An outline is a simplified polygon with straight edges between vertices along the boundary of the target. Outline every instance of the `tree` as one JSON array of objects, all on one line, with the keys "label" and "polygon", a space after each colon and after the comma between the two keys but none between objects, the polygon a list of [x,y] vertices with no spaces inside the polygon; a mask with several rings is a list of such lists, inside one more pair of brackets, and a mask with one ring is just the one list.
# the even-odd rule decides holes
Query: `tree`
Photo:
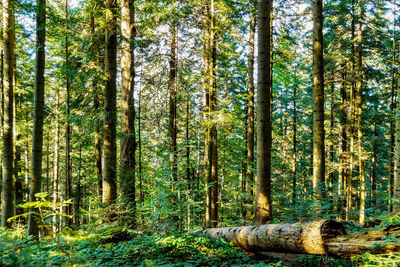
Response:
[{"label": "tree", "polygon": [[11,225],[8,219],[12,217],[14,213],[14,196],[13,165],[13,128],[14,106],[13,107],[14,99],[14,73],[15,41],[15,31],[14,8],[14,0],[3,0],[4,53],[4,99],[3,97],[4,106],[3,147],[3,166],[2,189],[2,208],[1,227],[7,227]]},{"label": "tree", "polygon": [[106,30],[106,34],[105,39],[106,43],[105,54],[105,105],[104,130],[103,157],[104,161],[103,166],[103,192],[102,201],[106,204],[110,204],[117,198],[116,181],[116,169],[117,159],[116,154],[117,150],[116,143],[116,83],[117,63],[116,61],[117,51],[116,15],[117,0],[106,0],[106,10],[105,14]]},{"label": "tree", "polygon": [[122,118],[121,116],[121,130],[122,134],[121,139],[121,152],[120,161],[121,169],[120,173],[121,179],[121,193],[123,201],[127,204],[128,207],[135,208],[135,168],[136,164],[135,159],[136,144],[134,119],[135,121],[134,92],[135,79],[134,58],[134,52],[135,30],[134,20],[135,14],[135,0],[121,0],[121,33],[122,37],[121,42],[121,78],[122,76],[121,91],[122,96],[121,101]]},{"label": "tree", "polygon": [[[37,0],[36,31],[36,67],[35,84],[34,107],[34,111],[33,116],[34,120],[33,129],[32,158],[32,175],[30,187],[30,193],[29,198],[31,202],[35,201],[35,194],[40,192],[41,186],[42,164],[43,142],[44,99],[45,81],[44,73],[45,69],[45,40],[46,30],[45,26],[46,22],[46,0]],[[32,213],[30,213],[28,219],[28,234],[37,236],[39,232],[38,223]]]},{"label": "tree", "polygon": [[272,0],[259,0],[258,5],[257,25],[258,33],[258,79],[257,92],[258,96],[257,101],[257,173],[256,196],[256,203],[255,224],[263,224],[272,219],[271,179],[271,156],[272,136],[271,113],[271,64],[271,44],[270,40],[271,20],[270,12],[272,7]]},{"label": "tree", "polygon": [[206,104],[204,110],[206,114],[206,120],[207,126],[206,130],[205,153],[205,163],[206,199],[206,215],[205,219],[206,225],[211,225],[211,227],[216,227],[218,222],[218,159],[217,128],[214,120],[217,109],[217,95],[216,72],[216,53],[215,4],[214,0],[209,0],[207,6],[207,28],[206,49],[205,53],[206,59],[206,69],[205,84],[206,88],[205,99]]},{"label": "tree", "polygon": [[[254,181],[254,144],[254,121],[255,117],[254,106],[254,96],[255,92],[254,81],[254,66],[255,42],[256,20],[256,13],[257,9],[256,5],[256,1],[252,1],[250,11],[250,33],[249,48],[248,71],[248,91],[249,95],[248,108],[248,112],[247,119],[248,117],[247,130],[247,178],[251,185]],[[250,197],[253,198],[253,191],[254,190],[250,189]]]},{"label": "tree", "polygon": [[323,35],[322,31],[323,25],[323,21],[322,10],[323,12],[322,0],[313,0],[313,80],[313,192],[319,200],[325,200],[325,141],[324,118],[324,74],[323,51]]}]

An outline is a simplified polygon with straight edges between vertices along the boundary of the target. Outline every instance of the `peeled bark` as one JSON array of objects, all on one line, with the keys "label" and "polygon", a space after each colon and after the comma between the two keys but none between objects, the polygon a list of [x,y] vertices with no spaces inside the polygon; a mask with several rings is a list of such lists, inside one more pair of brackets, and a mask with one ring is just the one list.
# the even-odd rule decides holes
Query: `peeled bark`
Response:
[{"label": "peeled bark", "polygon": [[238,246],[247,250],[254,251],[265,251],[288,252],[312,254],[327,254],[324,244],[325,240],[344,234],[345,230],[342,224],[329,220],[320,220],[307,223],[267,224],[256,226],[227,227],[225,228],[213,228],[204,230],[203,233],[207,234],[213,237],[224,237],[228,242],[233,242]]},{"label": "peeled bark", "polygon": [[306,223],[267,224],[258,226],[248,226],[217,228],[209,228],[201,232],[216,238],[223,238],[229,242],[233,242],[238,246],[249,251],[260,253],[265,252],[275,252],[328,255],[347,258],[355,254],[361,254],[367,252],[372,254],[376,254],[400,251],[400,242],[395,242],[387,241],[388,237],[400,238],[400,231],[395,228],[392,230],[386,230],[382,232],[363,232],[350,235],[346,235],[345,228],[341,223],[330,220],[320,220]]}]

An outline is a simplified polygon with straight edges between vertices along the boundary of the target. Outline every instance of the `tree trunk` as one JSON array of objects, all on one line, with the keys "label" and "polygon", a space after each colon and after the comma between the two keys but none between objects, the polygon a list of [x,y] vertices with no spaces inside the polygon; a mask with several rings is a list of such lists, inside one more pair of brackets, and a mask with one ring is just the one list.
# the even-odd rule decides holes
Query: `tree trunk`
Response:
[{"label": "tree trunk", "polygon": [[[394,155],[395,151],[395,122],[397,126],[397,123],[393,117],[390,120],[390,140],[389,163],[389,183],[388,187],[389,191],[389,205],[388,209],[391,213],[393,210],[394,187],[395,165],[394,161],[395,157]],[[396,61],[396,40],[395,36],[396,32],[396,23],[395,19],[396,17],[396,13],[394,13],[393,20],[393,30],[392,53],[392,68],[391,72],[392,77],[391,82],[391,102],[390,107],[391,113],[395,115],[395,113],[397,110],[396,106],[395,95],[399,89],[399,85],[396,81],[396,69],[395,65]],[[396,208],[400,208],[399,204]]]},{"label": "tree trunk", "polygon": [[217,130],[214,120],[214,114],[217,110],[216,73],[216,50],[215,27],[215,11],[214,0],[209,0],[208,7],[207,21],[208,25],[208,32],[206,48],[207,73],[206,78],[206,103],[205,110],[207,123],[206,144],[205,148],[206,164],[205,172],[206,180],[206,225],[211,225],[211,227],[216,227],[218,220],[218,175]]},{"label": "tree trunk", "polygon": [[229,242],[233,242],[238,246],[247,250],[260,253],[269,251],[276,252],[328,255],[349,258],[353,255],[367,252],[373,254],[396,252],[400,251],[400,242],[387,241],[390,238],[396,238],[400,237],[400,231],[392,230],[381,232],[364,232],[351,235],[346,235],[344,226],[340,223],[329,220],[320,220],[306,223],[267,224],[258,226],[248,226],[217,228],[212,228],[200,231],[200,232],[216,238],[223,238]]},{"label": "tree trunk", "polygon": [[258,95],[257,104],[257,173],[256,196],[256,203],[255,224],[262,224],[272,219],[271,182],[271,154],[272,136],[271,113],[271,67],[270,48],[271,44],[270,39],[270,26],[271,22],[270,11],[272,7],[272,0],[260,0],[258,3],[258,14],[257,18],[258,38],[258,82],[257,91]]},{"label": "tree trunk", "polygon": [[[46,31],[45,27],[46,19],[46,0],[37,0],[36,31],[36,66],[35,85],[33,123],[32,164],[31,170],[32,176],[30,186],[30,194],[29,201],[31,202],[35,201],[35,194],[40,192],[41,188],[42,163],[43,143],[44,98],[45,82],[44,72],[45,70],[45,37]],[[32,235],[37,236],[39,233],[38,222],[31,212],[28,217],[28,235]]]},{"label": "tree trunk", "polygon": [[306,223],[266,224],[258,226],[248,226],[204,229],[202,232],[213,237],[222,237],[229,242],[233,242],[238,246],[247,250],[254,251],[267,251],[288,252],[312,254],[327,254],[324,243],[327,239],[345,234],[345,229],[341,224],[334,221],[326,220],[322,220]]},{"label": "tree trunk", "polygon": [[14,199],[15,195],[13,177],[13,123],[14,111],[13,107],[14,89],[14,52],[15,48],[14,7],[14,0],[3,0],[3,13],[4,45],[4,56],[5,60],[4,65],[4,97],[3,99],[4,105],[3,147],[3,159],[2,204],[2,208],[1,227],[8,227],[12,224],[6,220],[14,215]]},{"label": "tree trunk", "polygon": [[338,197],[337,210],[340,218],[344,218],[343,209],[346,203],[344,189],[346,184],[347,178],[347,168],[346,164],[347,162],[346,158],[347,146],[347,109],[348,105],[347,101],[346,82],[346,64],[342,62],[341,67],[340,95],[340,109],[339,113],[340,131],[339,157],[339,166],[338,173],[339,171],[338,184]]},{"label": "tree trunk", "polygon": [[[172,21],[170,24],[170,41],[169,68],[169,85],[168,83],[169,95],[169,153],[170,169],[172,180],[173,195],[175,194],[177,179],[178,179],[177,168],[177,121],[176,123],[177,115],[177,103],[176,96],[177,98],[176,84],[177,62],[176,49],[177,41],[176,30],[177,24],[173,21],[176,19],[172,16]],[[173,7],[171,8],[176,9],[175,4],[176,3],[172,2]],[[176,199],[176,197],[173,198]]]},{"label": "tree trunk", "polygon": [[116,154],[117,150],[116,143],[116,123],[117,119],[116,112],[116,80],[117,66],[116,62],[117,54],[116,12],[117,4],[116,0],[106,0],[106,37],[105,60],[105,114],[104,123],[103,168],[103,191],[102,202],[106,204],[110,204],[117,198],[116,179],[116,170],[117,158]]},{"label": "tree trunk", "polygon": [[249,93],[248,109],[247,120],[248,118],[247,131],[247,178],[249,185],[247,188],[249,188],[249,195],[250,199],[253,199],[254,167],[254,143],[255,135],[254,131],[255,111],[255,99],[254,72],[255,50],[255,42],[256,20],[256,11],[257,13],[256,1],[252,1],[251,5],[250,18],[250,32],[249,49],[248,72],[248,95]]},{"label": "tree trunk", "polygon": [[293,126],[292,124],[293,130],[293,152],[292,173],[292,204],[294,207],[296,203],[297,193],[296,189],[297,181],[297,91],[298,87],[297,74],[297,62],[296,64],[294,74],[293,96]]},{"label": "tree trunk", "polygon": [[323,9],[322,0],[313,0],[313,21],[314,25],[313,32],[313,191],[314,197],[320,201],[325,200],[325,142],[324,119],[324,74],[323,51],[323,14],[322,16]]},{"label": "tree trunk", "polygon": [[[65,27],[66,31],[65,42],[65,56],[66,74],[65,72],[66,80],[66,149],[65,154],[66,152],[65,169],[65,200],[71,199],[72,177],[72,166],[70,152],[71,154],[70,139],[70,134],[71,130],[70,123],[70,92],[69,57],[69,40],[68,36],[69,26],[68,27],[69,19],[69,13],[68,0],[65,0],[65,20],[66,18]],[[66,222],[68,226],[71,226],[72,222],[70,215],[72,215],[72,209],[71,204],[67,204],[65,208],[65,213],[70,216],[66,216]]]},{"label": "tree trunk", "polygon": [[351,51],[351,76],[350,99],[349,126],[349,137],[350,141],[349,148],[349,173],[347,181],[347,201],[346,216],[346,220],[350,220],[353,207],[353,180],[353,176],[355,160],[355,125],[355,107],[356,109],[355,101],[356,101],[355,97],[356,93],[355,82],[355,41],[355,4],[354,0],[352,0],[352,10],[351,33],[351,38],[352,42]]},{"label": "tree trunk", "polygon": [[[59,152],[60,142],[60,133],[59,112],[60,107],[59,98],[59,89],[56,89],[56,104],[55,119],[56,127],[55,125],[54,144],[54,153],[53,174],[53,197],[52,195],[54,207],[57,205],[55,205],[59,200],[59,168],[60,156]],[[55,233],[57,229],[57,216],[53,216],[53,233]],[[57,212],[56,208],[52,211]]]},{"label": "tree trunk", "polygon": [[134,81],[135,77],[134,60],[134,50],[135,30],[134,20],[135,12],[135,0],[123,0],[121,3],[121,32],[122,36],[121,43],[121,74],[122,78],[121,87],[121,108],[122,112],[121,123],[121,146],[120,165],[121,194],[122,200],[133,213],[136,205],[135,194],[135,168],[136,164],[135,159],[136,143],[134,119],[135,121],[134,94]]},{"label": "tree trunk", "polygon": [[362,54],[363,50],[362,37],[362,22],[364,14],[363,13],[363,0],[358,0],[358,12],[359,16],[358,20],[359,24],[358,26],[357,51],[358,84],[357,85],[357,109],[358,123],[357,127],[358,137],[358,155],[359,172],[360,190],[360,206],[359,223],[363,224],[365,219],[366,191],[365,171],[364,158],[364,152],[362,144],[363,138],[362,120],[363,106],[363,75],[364,77],[363,68],[363,59]]}]

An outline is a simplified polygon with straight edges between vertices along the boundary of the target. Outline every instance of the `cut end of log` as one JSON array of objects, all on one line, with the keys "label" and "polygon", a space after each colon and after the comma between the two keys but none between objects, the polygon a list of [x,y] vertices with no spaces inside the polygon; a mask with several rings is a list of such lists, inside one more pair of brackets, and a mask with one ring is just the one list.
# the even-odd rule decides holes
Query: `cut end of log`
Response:
[{"label": "cut end of log", "polygon": [[327,239],[334,238],[338,236],[347,235],[344,225],[336,221],[330,220],[326,220],[325,222],[324,220],[321,226],[321,236],[324,241]]}]

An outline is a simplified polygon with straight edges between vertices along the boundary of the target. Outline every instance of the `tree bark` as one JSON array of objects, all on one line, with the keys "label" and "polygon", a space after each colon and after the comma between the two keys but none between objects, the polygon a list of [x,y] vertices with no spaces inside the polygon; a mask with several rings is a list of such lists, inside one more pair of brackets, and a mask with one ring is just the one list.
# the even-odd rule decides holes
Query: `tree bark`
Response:
[{"label": "tree bark", "polygon": [[255,50],[255,42],[256,20],[256,11],[257,13],[256,1],[251,1],[250,22],[250,32],[249,49],[248,72],[248,95],[249,93],[248,109],[247,120],[248,118],[247,131],[247,179],[249,184],[248,188],[249,194],[250,199],[253,199],[254,168],[254,149],[255,141],[254,143],[255,135],[254,131],[255,111],[255,99],[254,72]]},{"label": "tree bark", "polygon": [[120,159],[121,171],[120,169],[122,199],[126,206],[134,211],[136,205],[135,192],[135,169],[136,163],[135,159],[136,143],[134,119],[135,121],[134,94],[134,81],[135,77],[134,60],[134,51],[135,31],[134,19],[135,13],[135,0],[121,0],[121,32],[122,36],[121,43],[121,77],[122,75],[121,92],[122,96],[121,101],[121,108],[122,112],[121,123],[121,130],[122,134],[121,139],[121,152]]},{"label": "tree bark", "polygon": [[4,97],[3,99],[4,105],[3,147],[3,159],[2,204],[2,208],[1,227],[8,227],[12,224],[6,220],[14,215],[14,198],[15,196],[13,176],[13,124],[14,110],[13,106],[14,90],[14,73],[15,41],[14,0],[3,0],[3,19],[4,39]]},{"label": "tree bark", "polygon": [[102,202],[105,204],[110,204],[117,198],[116,181],[116,169],[117,159],[116,154],[117,152],[116,141],[116,83],[117,63],[116,65],[117,49],[116,20],[116,12],[117,4],[116,0],[106,0],[106,37],[105,60],[105,114],[104,123],[103,166],[103,191]]},{"label": "tree bark", "polygon": [[372,254],[376,254],[400,251],[400,242],[387,241],[388,237],[392,237],[396,238],[400,237],[400,232],[395,230],[390,230],[382,232],[363,232],[350,235],[346,235],[344,226],[340,223],[329,220],[319,220],[305,223],[268,224],[257,226],[244,226],[206,229],[198,232],[217,238],[223,238],[229,242],[233,242],[238,246],[249,251],[260,253],[261,252],[279,252],[309,254],[315,254],[349,258],[353,255],[368,252]]},{"label": "tree bark", "polygon": [[365,219],[366,197],[366,190],[365,171],[364,156],[364,152],[362,144],[363,138],[362,120],[363,106],[363,80],[364,76],[363,69],[363,59],[362,52],[363,54],[362,33],[362,27],[364,14],[363,11],[363,0],[358,0],[358,14],[359,12],[358,25],[357,52],[357,69],[358,74],[357,95],[357,110],[358,122],[357,126],[358,142],[358,158],[359,170],[360,192],[360,206],[359,223],[363,224]]},{"label": "tree bark", "polygon": [[[177,64],[176,48],[177,42],[176,28],[175,17],[172,16],[170,26],[170,43],[169,66],[169,83],[168,81],[169,96],[169,152],[170,170],[172,179],[173,189],[173,194],[175,194],[176,183],[178,179],[177,168],[177,121],[176,123],[177,115],[177,101],[176,99],[177,95],[176,86]],[[175,2],[172,2],[173,7],[171,8],[175,9]]]},{"label": "tree bark", "polygon": [[[35,85],[33,122],[32,165],[31,170],[32,176],[30,184],[30,192],[29,201],[31,202],[35,201],[35,194],[40,192],[41,188],[42,163],[43,143],[44,98],[45,82],[44,72],[45,70],[45,37],[46,31],[45,27],[46,19],[46,0],[37,0],[36,31],[36,66]],[[30,213],[28,217],[28,235],[38,236],[39,232],[37,219]]]},{"label": "tree bark", "polygon": [[[65,28],[66,32],[65,41],[65,59],[66,71],[65,75],[66,81],[66,141],[66,149],[65,154],[66,152],[65,169],[65,200],[71,199],[72,181],[72,166],[71,157],[70,134],[71,130],[70,123],[70,92],[69,55],[69,40],[68,35],[69,27],[68,23],[69,19],[69,13],[68,0],[65,0]],[[67,204],[65,208],[65,212],[67,216],[66,219],[67,226],[71,226],[72,222],[72,218],[68,216],[72,215],[72,209],[71,204]]]},{"label": "tree bark", "polygon": [[271,21],[270,12],[272,5],[272,0],[260,0],[258,3],[257,27],[258,31],[258,82],[257,91],[258,95],[257,104],[257,173],[256,196],[256,203],[255,224],[262,224],[272,219],[271,181],[271,156],[272,136],[271,113],[271,65],[270,50],[271,46],[270,37]]},{"label": "tree bark", "polygon": [[345,229],[341,224],[334,221],[325,220],[321,220],[307,223],[267,224],[256,226],[248,226],[204,229],[202,232],[213,237],[223,237],[229,242],[233,242],[238,246],[247,250],[254,251],[267,251],[288,252],[312,254],[327,254],[324,244],[326,239],[345,234]]},{"label": "tree bark", "polygon": [[207,64],[206,85],[206,104],[205,109],[207,125],[205,150],[206,162],[205,167],[206,189],[206,225],[211,225],[211,227],[216,227],[218,220],[218,174],[217,129],[214,121],[215,111],[217,111],[216,60],[216,50],[215,27],[215,11],[214,0],[209,0],[207,11],[208,34],[206,42],[206,60]]},{"label": "tree bark", "polygon": [[314,197],[320,201],[325,200],[325,141],[324,118],[324,74],[323,51],[323,14],[322,16],[323,8],[322,0],[313,0],[313,21],[314,25],[313,32],[313,191]]}]

